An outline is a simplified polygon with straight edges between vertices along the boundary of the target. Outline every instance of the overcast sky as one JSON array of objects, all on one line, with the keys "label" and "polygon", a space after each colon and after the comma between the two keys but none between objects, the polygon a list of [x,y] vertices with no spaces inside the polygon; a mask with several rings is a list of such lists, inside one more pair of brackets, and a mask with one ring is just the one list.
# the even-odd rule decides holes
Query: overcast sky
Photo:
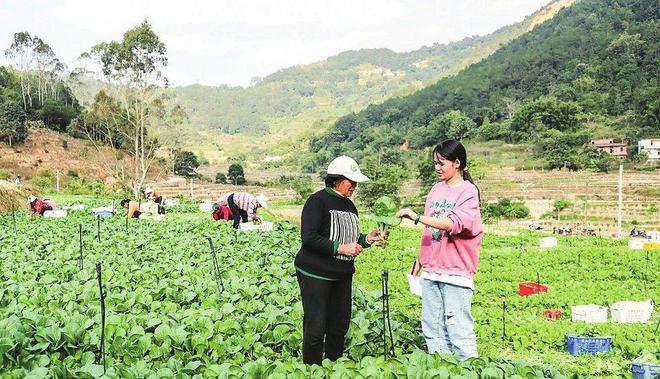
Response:
[{"label": "overcast sky", "polygon": [[[172,85],[200,84],[217,85],[221,84],[247,85],[252,77],[266,75],[290,66],[315,62],[344,51],[365,48],[389,48],[398,52],[414,50],[422,46],[459,40],[466,36],[487,34],[502,26],[517,22],[546,4],[550,0],[305,0],[190,0],[186,1],[156,0],[0,0],[0,51],[4,51],[11,43],[15,31],[27,31],[42,38],[69,67],[76,66],[76,58],[94,44],[121,39],[123,33],[148,18],[157,34],[166,45],[169,64],[165,72]],[[8,63],[0,54],[0,66]]]}]

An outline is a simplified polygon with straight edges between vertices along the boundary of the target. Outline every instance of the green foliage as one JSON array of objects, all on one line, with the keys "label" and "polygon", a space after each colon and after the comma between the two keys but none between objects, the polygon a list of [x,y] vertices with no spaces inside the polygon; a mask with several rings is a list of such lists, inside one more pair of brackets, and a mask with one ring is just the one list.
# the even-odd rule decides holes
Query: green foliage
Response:
[{"label": "green foliage", "polygon": [[573,202],[568,199],[562,198],[554,201],[552,206],[555,212],[559,212],[573,205]]},{"label": "green foliage", "polygon": [[40,177],[44,177],[52,180],[55,176],[54,172],[51,169],[47,168],[42,168],[37,171],[37,175]]},{"label": "green foliage", "polygon": [[[562,238],[552,254],[540,253],[537,235],[522,234],[514,237],[486,234],[482,245],[480,270],[474,279],[481,291],[476,291],[471,305],[476,324],[480,358],[459,362],[451,355],[427,354],[419,320],[420,298],[409,293],[404,274],[418,253],[420,230],[401,228],[393,230],[387,251],[366,250],[357,261],[353,293],[353,312],[344,357],[335,362],[326,361],[320,366],[305,366],[300,359],[303,317],[298,285],[291,273],[291,261],[300,244],[299,230],[288,224],[276,223],[277,231],[255,234],[239,233],[235,244],[230,224],[214,222],[197,214],[170,214],[163,222],[129,220],[128,233],[123,216],[101,220],[101,242],[96,239],[96,220],[91,214],[71,212],[67,219],[30,218],[24,210],[16,213],[18,233],[12,232],[12,214],[0,215],[0,260],[0,273],[6,282],[0,302],[0,344],[3,348],[2,372],[9,377],[103,377],[103,367],[96,362],[100,333],[99,291],[93,262],[101,261],[106,305],[105,344],[107,348],[108,378],[157,377],[384,378],[388,377],[529,378],[562,379],[587,376],[618,377],[628,375],[631,360],[653,358],[659,343],[649,324],[591,324],[551,321],[542,316],[543,308],[559,308],[569,317],[569,306],[589,302],[605,305],[622,300],[642,300],[658,290],[658,277],[643,274],[644,252],[629,252],[626,242],[600,238]],[[612,351],[606,355],[573,357],[565,351],[563,338],[566,333],[613,336]],[[390,304],[396,360],[382,358],[382,315],[379,272],[390,269]],[[536,279],[536,271],[550,288],[549,293],[523,298],[516,294],[518,282]],[[225,291],[218,291],[206,237],[213,238]],[[83,224],[83,269],[78,266],[77,225]],[[84,203],[88,208],[109,203],[109,199],[72,199],[71,203]],[[502,337],[502,304],[506,301],[506,336]],[[540,355],[554,367],[530,365]],[[183,206],[197,212],[195,204],[185,200]],[[506,349],[508,359],[499,358]]]},{"label": "green foliage", "polygon": [[79,113],[77,109],[54,99],[46,99],[43,105],[37,112],[37,117],[42,120],[47,127],[62,132],[64,132],[71,122]]},{"label": "green foliage", "polygon": [[370,178],[370,181],[359,184],[356,197],[367,207],[371,207],[378,198],[382,196],[391,196],[396,197],[401,189],[405,180],[410,177],[409,169],[407,170],[401,157],[401,153],[395,150],[386,150],[379,154],[365,158],[360,165],[363,173]]},{"label": "green foliage", "polygon": [[572,102],[561,101],[554,97],[542,97],[536,100],[524,103],[518,110],[511,121],[511,137],[514,142],[538,141],[540,137],[546,130],[551,129],[562,132],[567,131],[574,131],[578,125],[578,116],[580,109],[578,105]]},{"label": "green foliage", "polygon": [[311,176],[304,175],[302,176],[298,176],[290,180],[288,183],[291,189],[293,189],[296,193],[296,202],[300,204],[304,203],[314,191],[314,189]]},{"label": "green foliage", "polygon": [[64,193],[71,195],[100,195],[107,194],[108,190],[102,181],[96,180],[86,181],[82,179],[77,179],[77,178],[67,182],[64,186]]},{"label": "green foliage", "polygon": [[52,188],[52,182],[50,178],[46,177],[36,176],[38,177],[34,177],[29,180],[30,184],[31,184],[38,188],[40,192],[47,192],[51,190]]},{"label": "green foliage", "polygon": [[242,185],[246,183],[246,179],[245,179],[243,167],[239,163],[234,163],[229,166],[227,176],[231,183],[235,185]]},{"label": "green foliage", "polygon": [[[508,142],[530,142],[536,144],[539,156],[549,157],[548,167],[564,167],[564,160],[572,168],[587,167],[601,172],[604,166],[589,160],[570,162],[570,158],[578,151],[577,147],[590,138],[594,126],[586,122],[599,118],[612,125],[611,130],[623,132],[632,144],[640,138],[654,135],[660,122],[660,86],[658,72],[660,61],[657,27],[658,11],[653,1],[631,0],[583,0],[561,11],[554,17],[504,46],[486,59],[467,68],[455,76],[444,78],[434,84],[408,96],[392,98],[379,105],[370,106],[358,113],[340,119],[323,135],[316,137],[309,146],[321,155],[338,150],[360,158],[380,130],[393,130],[414,148],[430,146],[447,137],[469,135],[482,139],[500,138]],[[458,109],[475,123],[474,127],[468,122],[449,122],[447,115]],[[568,143],[563,150],[547,148],[549,134],[554,141],[564,134]],[[456,113],[454,119],[462,119]]]},{"label": "green foliage", "polygon": [[124,110],[118,101],[114,99],[103,90],[100,90],[96,95],[92,104],[80,114],[77,118],[73,120],[68,130],[69,134],[77,138],[91,139],[113,147],[119,149],[129,149],[133,147],[129,136],[132,135],[129,120],[132,116]]},{"label": "green foliage", "polygon": [[8,170],[4,169],[0,169],[0,180],[8,180],[11,178],[11,174]]},{"label": "green foliage", "polygon": [[219,184],[225,184],[227,181],[227,176],[222,172],[217,172],[215,178],[214,183]]},{"label": "green foliage", "polygon": [[371,219],[377,223],[379,230],[384,233],[387,233],[390,227],[397,226],[401,223],[401,218],[396,216],[398,205],[397,201],[391,197],[387,196],[380,196],[374,203],[371,209],[372,211]]},{"label": "green foliage", "polygon": [[522,201],[517,201],[506,198],[503,198],[495,203],[486,203],[481,205],[481,212],[482,216],[485,220],[501,218],[516,219],[521,219],[527,217],[530,211]]},{"label": "green foliage", "polygon": [[69,149],[68,148],[68,141],[65,139],[63,139],[61,143],[62,148],[65,150]]},{"label": "green foliage", "polygon": [[77,170],[74,170],[70,169],[69,171],[68,169],[66,176],[72,178],[79,178],[79,175]]},{"label": "green foliage", "polygon": [[25,122],[25,114],[20,104],[16,101],[3,101],[0,96],[0,141],[7,141],[10,145],[23,142],[27,137],[28,133],[28,129]]},{"label": "green foliage", "polygon": [[197,175],[196,170],[200,165],[195,154],[189,151],[175,150],[173,160],[173,165],[174,173],[188,178],[196,177]]}]

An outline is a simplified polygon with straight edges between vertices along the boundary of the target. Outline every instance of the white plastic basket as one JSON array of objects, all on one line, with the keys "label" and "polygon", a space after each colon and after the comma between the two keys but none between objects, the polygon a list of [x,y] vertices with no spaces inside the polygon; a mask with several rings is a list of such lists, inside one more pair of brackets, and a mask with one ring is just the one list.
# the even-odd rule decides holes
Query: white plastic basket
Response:
[{"label": "white plastic basket", "polygon": [[648,301],[635,302],[633,301],[623,301],[612,304],[610,308],[612,315],[612,319],[614,322],[625,323],[645,323],[649,321],[652,315],[654,304],[650,298]]},{"label": "white plastic basket", "polygon": [[642,250],[644,245],[645,240],[641,239],[630,239],[628,245],[631,250]]},{"label": "white plastic basket", "polygon": [[165,198],[164,201],[164,205],[167,206],[175,206],[180,205],[180,199],[176,198]]},{"label": "white plastic basket", "polygon": [[577,322],[582,321],[588,323],[603,323],[607,322],[607,309],[608,308],[592,304],[587,305],[579,305],[571,307],[572,321]]},{"label": "white plastic basket", "polygon": [[546,238],[542,238],[539,240],[539,244],[540,248],[550,248],[558,246],[558,242],[557,238],[553,237],[544,237]]},{"label": "white plastic basket", "polygon": [[239,225],[239,229],[243,231],[269,231],[273,229],[273,223],[268,221],[264,221],[260,224],[248,223],[242,223]]},{"label": "white plastic basket", "polygon": [[43,216],[47,218],[66,218],[68,213],[67,210],[49,210],[44,212]]},{"label": "white plastic basket", "polygon": [[213,204],[215,203],[209,202],[203,202],[205,203],[200,203],[199,206],[200,212],[208,213],[213,211]]}]

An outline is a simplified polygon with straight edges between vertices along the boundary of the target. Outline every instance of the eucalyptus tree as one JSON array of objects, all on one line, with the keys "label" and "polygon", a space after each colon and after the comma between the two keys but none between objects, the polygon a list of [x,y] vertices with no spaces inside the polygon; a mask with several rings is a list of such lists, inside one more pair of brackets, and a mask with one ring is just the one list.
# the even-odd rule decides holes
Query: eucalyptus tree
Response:
[{"label": "eucalyptus tree", "polygon": [[[166,99],[162,98],[156,90],[159,85],[168,84],[161,70],[167,66],[166,47],[155,32],[146,18],[141,24],[124,33],[121,41],[104,42],[93,46],[89,52],[83,54],[81,58],[90,59],[94,62],[106,84],[108,93],[117,98],[122,108],[117,117],[117,129],[129,142],[130,146],[127,150],[133,157],[132,189],[136,195],[145,181],[149,169],[155,158],[155,152],[159,145],[158,140],[148,134],[148,129],[157,125],[162,121]],[[127,124],[128,128],[120,127]]]}]

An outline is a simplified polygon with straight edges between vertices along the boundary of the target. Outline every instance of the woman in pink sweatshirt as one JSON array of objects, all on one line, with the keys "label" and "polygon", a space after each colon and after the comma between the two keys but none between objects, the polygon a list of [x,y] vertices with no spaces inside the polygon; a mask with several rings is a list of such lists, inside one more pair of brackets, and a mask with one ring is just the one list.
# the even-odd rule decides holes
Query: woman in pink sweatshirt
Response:
[{"label": "woman in pink sweatshirt", "polygon": [[466,170],[467,155],[464,146],[456,140],[446,140],[434,148],[433,155],[435,170],[440,182],[433,186],[427,197],[423,216],[407,208],[400,210],[397,215],[408,218],[425,226],[422,236],[420,253],[415,266],[414,274],[419,273],[419,268],[424,269],[421,275],[422,295],[422,327],[429,353],[454,353],[462,360],[478,356],[471,307],[474,284],[473,279],[478,267],[478,260],[483,234],[479,202],[479,192]]}]

